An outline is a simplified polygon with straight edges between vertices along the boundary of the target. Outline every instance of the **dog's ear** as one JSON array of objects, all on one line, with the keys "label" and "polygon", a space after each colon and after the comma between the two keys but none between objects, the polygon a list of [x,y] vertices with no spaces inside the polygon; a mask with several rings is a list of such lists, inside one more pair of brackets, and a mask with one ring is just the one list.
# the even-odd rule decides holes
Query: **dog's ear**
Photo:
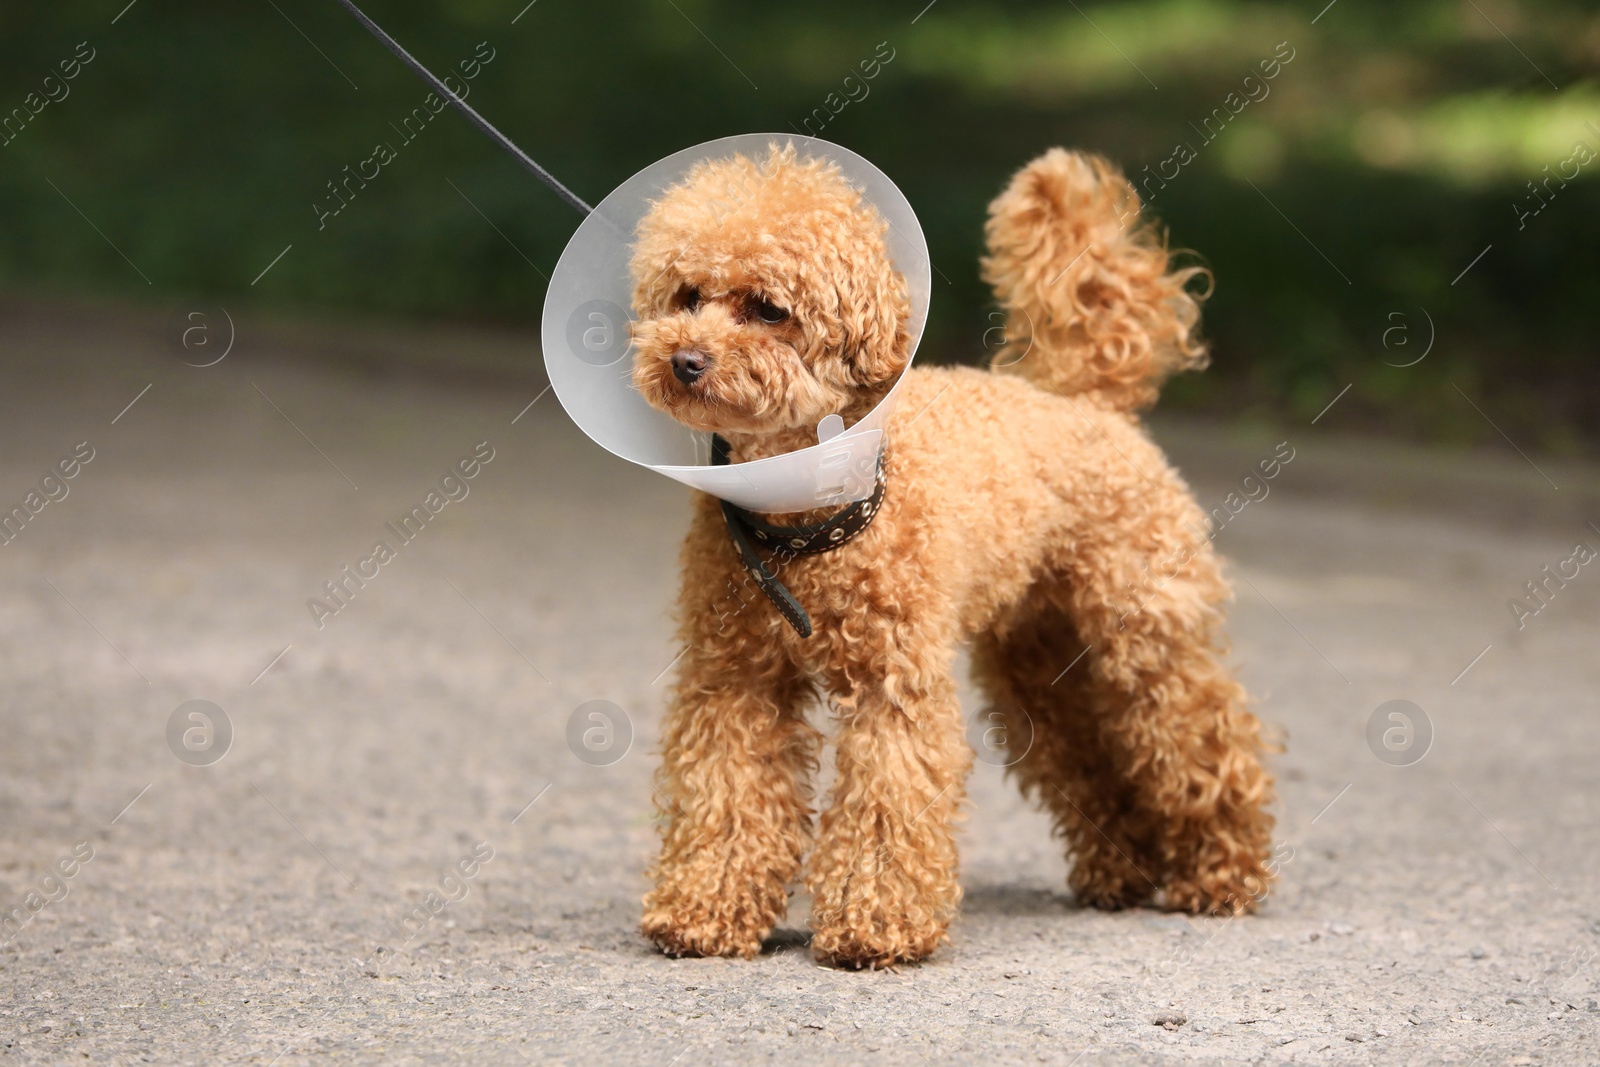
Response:
[{"label": "dog's ear", "polygon": [[877,270],[846,270],[838,283],[840,325],[843,335],[841,350],[844,364],[858,386],[869,386],[891,381],[901,373],[909,358],[909,296],[902,276],[883,263]]}]

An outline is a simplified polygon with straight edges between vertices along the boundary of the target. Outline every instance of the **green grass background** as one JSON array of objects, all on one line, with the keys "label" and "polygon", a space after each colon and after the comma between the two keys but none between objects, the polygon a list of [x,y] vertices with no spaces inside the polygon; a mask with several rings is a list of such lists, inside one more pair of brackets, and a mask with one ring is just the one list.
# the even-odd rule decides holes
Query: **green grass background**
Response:
[{"label": "green grass background", "polygon": [[[1524,447],[1590,454],[1600,448],[1600,384],[1595,338],[1600,289],[1600,159],[1551,184],[1537,216],[1531,190],[1584,143],[1600,152],[1600,11],[1570,0],[1391,0],[1068,2],[765,3],[694,0],[369,0],[368,11],[433,67],[448,68],[486,40],[496,57],[472,83],[472,102],[591,203],[654,159],[698,141],[738,132],[799,129],[885,41],[895,56],[820,133],[872,158],[903,187],[920,214],[938,273],[924,360],[980,360],[993,306],[976,273],[985,206],[1018,165],[1055,143],[1104,151],[1139,178],[1187,141],[1199,154],[1152,202],[1174,245],[1195,250],[1217,275],[1205,322],[1216,352],[1212,370],[1173,383],[1166,405],[1268,423],[1309,420],[1347,383],[1340,425],[1450,443],[1500,440],[1463,393]],[[577,216],[453,113],[442,114],[321,231],[313,207],[345,165],[356,166],[422,98],[425,89],[331,0],[94,1],[71,5],[8,5],[0,13],[0,115],[20,106],[85,41],[96,57],[0,151],[0,283],[14,294],[65,294],[165,304],[200,295],[267,312],[495,322],[536,328],[545,282]],[[1195,130],[1284,41],[1295,58],[1207,145]],[[295,248],[254,288],[250,281],[290,242]]]}]

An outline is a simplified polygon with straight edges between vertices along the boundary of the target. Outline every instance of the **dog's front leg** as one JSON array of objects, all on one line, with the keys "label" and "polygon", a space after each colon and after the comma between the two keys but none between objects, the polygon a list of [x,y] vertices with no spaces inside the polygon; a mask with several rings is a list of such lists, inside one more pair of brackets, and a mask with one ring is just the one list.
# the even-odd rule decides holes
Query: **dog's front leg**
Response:
[{"label": "dog's front leg", "polygon": [[[925,958],[943,941],[960,899],[957,852],[953,834],[972,754],[964,738],[948,649],[938,640],[913,648],[887,650],[842,672],[833,689],[841,720],[837,743],[837,779],[830,809],[825,812],[805,881],[813,895],[813,953],[823,962],[852,967],[878,967]],[[906,670],[907,664],[920,658],[928,662],[919,669]]]},{"label": "dog's front leg", "polygon": [[802,715],[811,689],[773,640],[753,633],[771,620],[752,611],[730,622],[724,613],[690,613],[685,628],[689,643],[664,728],[663,762],[657,777],[657,806],[664,820],[662,853],[652,872],[656,887],[645,896],[642,932],[670,955],[753,957],[787,907],[788,887],[797,875],[809,833],[809,772],[815,765],[818,736]]}]

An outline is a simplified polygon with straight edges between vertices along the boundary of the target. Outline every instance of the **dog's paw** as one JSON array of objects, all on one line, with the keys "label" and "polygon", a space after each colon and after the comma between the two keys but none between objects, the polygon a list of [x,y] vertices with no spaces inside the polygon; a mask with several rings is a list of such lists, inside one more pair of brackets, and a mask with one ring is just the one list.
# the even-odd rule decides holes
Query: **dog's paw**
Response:
[{"label": "dog's paw", "polygon": [[1154,894],[1148,886],[1142,887],[1124,883],[1113,886],[1096,885],[1077,887],[1074,892],[1076,899],[1081,905],[1104,911],[1116,911],[1139,907],[1148,903]]},{"label": "dog's paw", "polygon": [[859,922],[855,924],[828,924],[816,928],[812,940],[814,958],[825,965],[849,969],[880,969],[903,963],[916,963],[931,955],[948,937],[943,924],[917,927],[907,923],[877,923]]},{"label": "dog's paw", "polygon": [[1217,917],[1234,917],[1255,911],[1268,892],[1271,876],[1251,872],[1225,878],[1177,879],[1169,882],[1163,893],[1165,906],[1172,910]]},{"label": "dog's paw", "polygon": [[813,955],[826,965],[857,969],[884,967],[923,960],[948,940],[947,931],[962,897],[952,854],[915,866],[927,856],[907,850],[896,854],[880,843],[869,848],[852,847],[849,839],[836,839],[834,850],[815,853],[806,879],[813,896],[810,921]]},{"label": "dog's paw", "polygon": [[1264,846],[1218,833],[1203,847],[1185,854],[1165,880],[1163,902],[1168,909],[1196,914],[1231,917],[1253,912],[1267,896],[1276,875],[1277,862],[1264,857]]},{"label": "dog's paw", "polygon": [[674,958],[695,957],[724,957],[750,959],[759,954],[762,939],[711,924],[699,923],[684,923],[672,918],[647,915],[640,929],[666,955]]},{"label": "dog's paw", "polygon": [[729,957],[749,959],[759,955],[763,941],[773,924],[752,916],[749,908],[734,902],[695,901],[680,898],[669,901],[659,899],[662,894],[653,894],[647,900],[640,931],[667,955],[674,957]]},{"label": "dog's paw", "polygon": [[1158,890],[1153,881],[1130,862],[1118,855],[1113,862],[1106,862],[1107,856],[1097,856],[1097,863],[1085,862],[1081,857],[1069,877],[1069,885],[1080,905],[1106,911],[1116,911],[1148,905]]}]

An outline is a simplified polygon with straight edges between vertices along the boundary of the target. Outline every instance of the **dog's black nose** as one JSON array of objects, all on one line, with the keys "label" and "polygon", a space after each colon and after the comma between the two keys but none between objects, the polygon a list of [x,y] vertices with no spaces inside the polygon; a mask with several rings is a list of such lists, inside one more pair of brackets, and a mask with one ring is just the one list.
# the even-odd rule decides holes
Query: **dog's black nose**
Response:
[{"label": "dog's black nose", "polygon": [[703,352],[693,349],[679,349],[672,355],[671,360],[674,376],[685,385],[691,385],[704,374],[710,362],[709,357]]}]

